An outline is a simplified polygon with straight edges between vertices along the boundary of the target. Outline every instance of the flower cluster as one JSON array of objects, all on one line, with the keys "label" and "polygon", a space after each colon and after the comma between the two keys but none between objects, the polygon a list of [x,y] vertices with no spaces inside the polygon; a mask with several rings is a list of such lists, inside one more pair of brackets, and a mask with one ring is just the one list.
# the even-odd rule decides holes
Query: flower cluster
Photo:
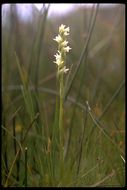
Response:
[{"label": "flower cluster", "polygon": [[70,31],[69,27],[65,28],[65,25],[62,24],[59,28],[59,32],[58,36],[54,37],[56,38],[52,40],[55,40],[58,44],[58,54],[57,52],[55,56],[56,60],[56,61],[53,62],[56,63],[58,66],[58,71],[59,75],[61,73],[65,73],[70,69],[66,68],[65,64],[66,54],[66,53],[70,51],[71,48],[68,45],[67,47],[68,41],[66,40],[66,36],[70,35],[69,34],[69,29]]}]

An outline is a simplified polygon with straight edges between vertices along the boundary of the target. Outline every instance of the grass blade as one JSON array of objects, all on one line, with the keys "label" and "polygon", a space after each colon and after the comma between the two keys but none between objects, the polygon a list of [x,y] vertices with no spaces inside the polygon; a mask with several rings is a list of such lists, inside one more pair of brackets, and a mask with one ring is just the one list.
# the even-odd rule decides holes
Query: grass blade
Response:
[{"label": "grass blade", "polygon": [[[17,159],[18,155],[19,155],[21,150],[22,150],[22,146],[26,138],[31,127],[32,127],[38,116],[38,114],[37,114],[34,119],[31,123],[26,131],[24,136],[21,142],[21,146],[19,143],[20,147],[21,148],[19,148],[15,157],[12,164],[10,169],[5,183],[5,187],[9,186],[8,185],[8,181],[10,176],[12,172],[12,170]],[[5,129],[4,126],[3,128]],[[14,138],[14,137],[13,136],[13,138]]]},{"label": "grass blade", "polygon": [[91,26],[89,34],[86,42],[85,43],[84,47],[82,52],[78,63],[74,72],[72,76],[72,80],[71,78],[69,85],[68,83],[68,87],[65,93],[64,100],[65,102],[66,100],[68,95],[72,87],[74,81],[76,77],[77,73],[79,70],[81,64],[83,60],[86,55],[86,52],[88,51],[86,51],[88,47],[88,45],[90,41],[94,27],[96,20],[97,15],[99,7],[99,4],[98,4],[96,9],[92,25]]},{"label": "grass blade", "polygon": [[25,187],[27,187],[27,164],[28,160],[27,147],[25,149],[25,180],[24,184],[25,182]]}]

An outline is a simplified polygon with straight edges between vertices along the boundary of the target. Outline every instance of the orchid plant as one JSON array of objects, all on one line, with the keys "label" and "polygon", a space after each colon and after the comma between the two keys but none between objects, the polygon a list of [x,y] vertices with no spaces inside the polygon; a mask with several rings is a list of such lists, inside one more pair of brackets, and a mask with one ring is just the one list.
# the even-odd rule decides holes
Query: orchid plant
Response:
[{"label": "orchid plant", "polygon": [[66,54],[72,49],[68,46],[68,42],[67,39],[66,39],[69,34],[70,28],[62,24],[59,28],[59,32],[58,36],[57,36],[52,40],[55,40],[58,44],[58,48],[57,52],[55,56],[56,60],[53,62],[57,64],[57,78],[59,82],[59,89],[60,99],[59,116],[59,131],[60,149],[60,153],[61,167],[60,165],[61,171],[61,178],[62,176],[64,158],[63,154],[64,150],[64,142],[63,138],[64,134],[63,125],[63,104],[64,86],[64,74],[66,74],[69,70],[69,68],[66,68],[66,64],[65,66],[66,60]]}]

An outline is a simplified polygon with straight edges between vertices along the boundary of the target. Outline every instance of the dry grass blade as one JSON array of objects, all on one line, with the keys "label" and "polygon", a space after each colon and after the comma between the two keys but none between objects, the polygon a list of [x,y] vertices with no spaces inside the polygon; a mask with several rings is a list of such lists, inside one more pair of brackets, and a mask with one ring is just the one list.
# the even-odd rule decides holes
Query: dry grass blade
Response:
[{"label": "dry grass blade", "polygon": [[116,174],[114,170],[111,172],[111,173],[100,181],[89,187],[95,187],[99,186],[107,180],[112,177]]}]

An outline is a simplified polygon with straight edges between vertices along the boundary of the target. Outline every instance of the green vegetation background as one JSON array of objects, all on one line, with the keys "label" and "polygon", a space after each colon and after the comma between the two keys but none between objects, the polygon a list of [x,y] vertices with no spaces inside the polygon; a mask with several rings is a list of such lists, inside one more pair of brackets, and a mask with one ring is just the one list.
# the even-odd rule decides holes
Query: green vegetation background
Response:
[{"label": "green vegetation background", "polygon": [[[47,17],[49,8],[43,7],[40,13],[33,4],[32,7],[33,19],[25,22],[18,17],[18,13],[15,4],[11,4],[7,15],[2,14],[2,186],[29,186],[33,187],[54,186],[112,186],[125,186],[125,86],[125,8],[123,4],[113,7],[103,9],[100,3],[98,10],[96,5],[92,8],[81,8],[73,11],[69,14],[62,16]],[[62,23],[70,27],[69,44],[72,49],[67,57],[67,67],[71,68],[68,80],[66,84],[66,97],[64,107],[64,137],[66,154],[65,163],[65,168],[63,179],[59,179],[59,169],[58,165],[59,161],[57,136],[58,138],[58,96],[59,92],[57,87],[56,78],[56,66],[53,62],[57,47],[53,39],[58,33],[58,28]],[[91,113],[84,112],[87,100],[91,109]],[[27,163],[27,169],[25,168],[26,158],[25,146],[28,148]],[[79,69],[75,69],[80,62]]]}]

